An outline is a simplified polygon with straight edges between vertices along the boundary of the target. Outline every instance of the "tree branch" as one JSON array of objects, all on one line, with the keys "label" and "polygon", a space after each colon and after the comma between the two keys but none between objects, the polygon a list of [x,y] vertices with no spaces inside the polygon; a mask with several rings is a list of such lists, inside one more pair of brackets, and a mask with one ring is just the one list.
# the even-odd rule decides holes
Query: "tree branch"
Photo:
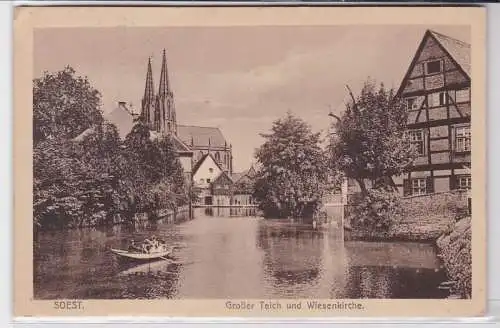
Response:
[{"label": "tree branch", "polygon": [[341,121],[340,117],[336,115],[331,112],[327,115],[334,118],[340,122]]},{"label": "tree branch", "polygon": [[353,106],[355,110],[355,111],[359,111],[358,110],[355,98],[352,92],[350,87],[346,83],[346,87],[353,102]]}]

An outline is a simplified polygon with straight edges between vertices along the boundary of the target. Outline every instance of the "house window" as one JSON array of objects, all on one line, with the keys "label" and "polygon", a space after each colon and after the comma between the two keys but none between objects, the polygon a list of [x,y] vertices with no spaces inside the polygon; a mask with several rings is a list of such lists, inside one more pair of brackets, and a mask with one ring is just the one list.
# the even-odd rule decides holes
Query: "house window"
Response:
[{"label": "house window", "polygon": [[419,155],[425,155],[425,144],[424,139],[425,141],[424,135],[424,131],[422,130],[411,130],[410,132],[409,130],[410,140],[411,144],[414,146],[416,150]]},{"label": "house window", "polygon": [[414,179],[412,181],[411,179],[412,183],[411,187],[412,195],[422,195],[426,194],[426,179],[422,178],[420,179]]},{"label": "house window", "polygon": [[206,179],[206,182],[209,183],[210,183],[211,180],[210,179]]},{"label": "house window", "polygon": [[471,150],[471,141],[470,126],[464,126],[462,127],[457,127],[455,130],[455,140],[456,146],[455,148],[456,152],[467,152]]},{"label": "house window", "polygon": [[209,173],[213,173],[213,168],[209,168]]},{"label": "house window", "polygon": [[204,183],[204,179],[200,179],[200,183],[203,184]]},{"label": "house window", "polygon": [[433,60],[435,61],[430,61],[425,64],[425,70],[427,75],[439,73],[442,71],[442,61],[440,60]]},{"label": "house window", "polygon": [[463,176],[459,176],[458,179],[458,188],[461,189],[471,189],[471,176],[469,175],[465,175]]},{"label": "house window", "polygon": [[433,107],[444,106],[448,104],[448,96],[446,92],[440,92],[438,93],[434,93],[430,95],[430,106]]},{"label": "house window", "polygon": [[418,104],[416,96],[411,98],[406,98],[406,106],[407,110],[414,110],[418,109]]}]

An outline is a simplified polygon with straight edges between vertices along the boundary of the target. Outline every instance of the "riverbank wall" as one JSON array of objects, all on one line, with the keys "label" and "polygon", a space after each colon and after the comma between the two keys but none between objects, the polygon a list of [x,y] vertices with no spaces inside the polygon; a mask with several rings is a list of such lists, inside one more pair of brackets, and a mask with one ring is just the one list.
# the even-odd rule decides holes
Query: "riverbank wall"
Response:
[{"label": "riverbank wall", "polygon": [[[453,191],[451,192],[437,193],[426,195],[407,197],[402,198],[401,212],[393,215],[393,223],[387,231],[371,231],[358,228],[354,229],[348,229],[345,234],[345,239],[350,240],[379,241],[405,241],[428,242],[434,243],[439,237],[449,230],[452,225],[458,220],[469,215],[468,204],[468,196],[466,191]],[[346,209],[346,226],[349,227],[349,211]]]},{"label": "riverbank wall", "polygon": [[471,216],[460,220],[454,224],[452,228],[437,239],[436,244],[438,251],[438,255],[442,260],[448,275],[450,292],[453,298],[471,298],[472,288],[472,265],[471,242]]},{"label": "riverbank wall", "polygon": [[135,213],[131,218],[130,216],[118,213],[112,215],[108,217],[105,213],[95,213],[91,219],[87,218],[83,218],[78,222],[72,222],[63,227],[49,227],[34,225],[34,231],[41,230],[68,229],[84,228],[102,226],[109,226],[121,224],[144,222],[150,220],[156,221],[157,220],[162,220],[168,223],[178,223],[190,220],[192,216],[190,205],[182,206],[175,209],[163,209],[157,210],[151,213]]}]

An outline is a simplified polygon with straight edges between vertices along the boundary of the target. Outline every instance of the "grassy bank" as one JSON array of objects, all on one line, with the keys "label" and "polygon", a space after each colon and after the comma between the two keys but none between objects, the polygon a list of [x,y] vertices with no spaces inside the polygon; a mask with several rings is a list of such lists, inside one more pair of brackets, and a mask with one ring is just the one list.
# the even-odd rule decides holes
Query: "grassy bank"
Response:
[{"label": "grassy bank", "polygon": [[471,298],[472,261],[471,248],[471,218],[467,217],[459,221],[450,229],[437,239],[436,244],[438,248],[439,257],[441,258],[447,271],[449,280],[451,282],[450,289],[452,295],[462,298]]}]

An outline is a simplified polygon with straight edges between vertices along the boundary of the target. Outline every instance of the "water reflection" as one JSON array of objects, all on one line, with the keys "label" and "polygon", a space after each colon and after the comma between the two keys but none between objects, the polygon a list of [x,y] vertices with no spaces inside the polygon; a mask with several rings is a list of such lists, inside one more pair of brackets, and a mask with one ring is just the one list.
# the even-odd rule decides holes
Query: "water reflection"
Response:
[{"label": "water reflection", "polygon": [[224,217],[257,217],[257,209],[253,207],[219,207],[213,206],[215,207],[210,207],[202,208],[205,216]]},{"label": "water reflection", "polygon": [[[310,226],[278,220],[265,220],[256,216],[253,208],[195,208],[195,219],[179,224],[161,221],[99,228],[39,233],[34,248],[34,291],[36,299],[83,298],[109,299],[114,298],[438,298],[447,296],[436,287],[446,278],[433,248],[429,245],[414,243],[386,243],[342,242],[336,229],[313,230]],[[178,247],[174,254],[175,262],[159,261],[144,263],[133,263],[121,261],[110,252],[110,248],[125,248],[130,239],[142,240],[153,234]]]}]

